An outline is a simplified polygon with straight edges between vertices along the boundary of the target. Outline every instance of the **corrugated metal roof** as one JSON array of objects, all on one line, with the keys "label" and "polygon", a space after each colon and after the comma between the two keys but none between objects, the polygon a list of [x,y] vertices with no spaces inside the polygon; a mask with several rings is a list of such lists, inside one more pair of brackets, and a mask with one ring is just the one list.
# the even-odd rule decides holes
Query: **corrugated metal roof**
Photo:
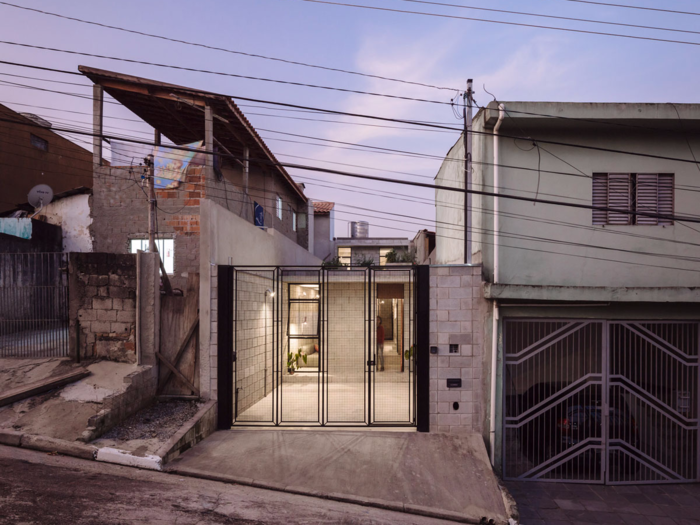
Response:
[{"label": "corrugated metal roof", "polygon": [[323,214],[330,213],[330,211],[334,209],[335,203],[332,202],[314,201],[314,214]]},{"label": "corrugated metal roof", "polygon": [[[251,164],[255,164],[254,158],[265,159],[275,163],[279,162],[242,112],[230,97],[223,95],[134,76],[80,65],[78,70],[95,83],[101,85],[106,92],[174,143],[181,145],[203,140],[204,136],[204,106],[209,105],[215,114],[214,123],[214,137],[233,155],[243,157],[243,147],[248,147],[250,151]],[[302,190],[283,167],[278,165],[272,168],[278,170],[285,180],[303,200],[308,201]],[[270,164],[261,162],[259,166],[270,169]]]}]

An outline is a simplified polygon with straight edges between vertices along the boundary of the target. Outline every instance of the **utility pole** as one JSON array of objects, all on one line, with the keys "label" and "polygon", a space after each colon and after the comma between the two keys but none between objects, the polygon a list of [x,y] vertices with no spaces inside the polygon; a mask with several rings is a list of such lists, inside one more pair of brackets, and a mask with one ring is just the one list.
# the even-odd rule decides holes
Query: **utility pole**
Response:
[{"label": "utility pole", "polygon": [[463,96],[464,98],[463,112],[464,126],[464,132],[463,136],[465,155],[464,177],[466,190],[464,198],[464,264],[471,264],[472,260],[472,242],[471,223],[472,195],[470,191],[472,187],[472,121],[473,117],[472,112],[473,102],[472,79],[468,79],[467,84],[467,89]]},{"label": "utility pole", "polygon": [[155,195],[154,172],[154,158],[152,154],[150,154],[145,158],[145,162],[148,168],[149,207],[148,209],[149,229],[149,253],[155,253],[157,250],[155,240],[156,219],[155,210],[156,202]]}]

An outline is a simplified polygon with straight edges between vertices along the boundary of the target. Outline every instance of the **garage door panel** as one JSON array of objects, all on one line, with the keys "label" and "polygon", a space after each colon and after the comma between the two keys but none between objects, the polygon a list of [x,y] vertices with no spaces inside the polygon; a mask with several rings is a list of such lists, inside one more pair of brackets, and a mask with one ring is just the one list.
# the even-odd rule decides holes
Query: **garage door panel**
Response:
[{"label": "garage door panel", "polygon": [[697,400],[698,392],[697,323],[667,322],[651,323],[611,322],[609,328],[610,337],[609,352],[609,378],[610,400],[609,431],[610,445],[607,478],[609,483],[690,482],[698,479],[698,465],[697,460],[698,440]]},{"label": "garage door panel", "polygon": [[587,321],[562,322],[507,320],[504,326],[506,363],[505,378],[505,477],[512,479],[584,480],[602,483],[603,420],[597,413],[603,405],[603,326],[601,322]]},{"label": "garage door panel", "polygon": [[620,484],[696,482],[699,478],[698,455],[698,322],[688,322],[554,320],[504,319],[504,478]]}]

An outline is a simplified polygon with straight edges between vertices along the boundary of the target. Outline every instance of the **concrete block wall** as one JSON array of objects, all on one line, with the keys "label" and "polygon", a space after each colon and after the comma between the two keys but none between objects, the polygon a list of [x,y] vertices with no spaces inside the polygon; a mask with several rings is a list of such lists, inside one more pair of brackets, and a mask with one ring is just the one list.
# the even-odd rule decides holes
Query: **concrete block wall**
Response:
[{"label": "concrete block wall", "polygon": [[77,343],[75,339],[75,324],[77,319],[80,326],[80,340],[79,345],[81,358],[102,358],[122,362],[136,362],[136,289],[137,285],[136,266],[136,255],[129,254],[79,253],[71,253],[69,292],[72,343],[71,348],[74,353]]},{"label": "concrete block wall", "polygon": [[[485,410],[484,343],[483,337],[488,303],[483,297],[482,286],[482,266],[430,266],[430,345],[437,347],[439,353],[430,355],[430,431],[452,433],[483,433]],[[447,379],[461,379],[462,388],[447,388]],[[456,353],[450,353],[451,344]]]},{"label": "concrete block wall", "polygon": [[238,391],[238,412],[241,419],[245,419],[244,411],[272,392],[273,348],[273,328],[272,310],[276,299],[265,294],[267,289],[273,289],[273,270],[247,271],[237,271],[234,286],[236,301],[234,305],[234,316],[236,324],[235,345],[237,360],[235,364],[236,376],[235,387]]}]

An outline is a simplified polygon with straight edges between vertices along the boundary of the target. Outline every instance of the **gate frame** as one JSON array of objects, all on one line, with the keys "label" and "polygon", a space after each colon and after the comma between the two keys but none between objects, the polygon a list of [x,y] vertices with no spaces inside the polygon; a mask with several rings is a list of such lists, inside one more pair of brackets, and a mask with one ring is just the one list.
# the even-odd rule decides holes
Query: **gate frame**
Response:
[{"label": "gate frame", "polygon": [[[683,319],[605,319],[588,317],[574,318],[565,318],[504,316],[500,325],[502,345],[500,351],[502,362],[501,413],[500,417],[502,433],[501,447],[503,480],[524,482],[592,484],[613,486],[620,485],[695,483],[700,482],[700,320]],[[506,337],[505,332],[505,326],[508,321],[535,322],[564,322],[599,323],[602,327],[601,356],[602,389],[601,398],[604,405],[604,416],[602,427],[601,480],[584,480],[536,479],[517,477],[508,477],[506,473],[506,383],[505,379],[507,362],[505,350]],[[643,323],[670,324],[679,323],[696,325],[698,332],[698,375],[696,388],[698,420],[696,442],[696,480],[662,480],[622,481],[610,482],[609,477],[609,456],[610,452],[608,441],[610,372],[609,368],[610,348],[610,325],[615,324],[625,325],[631,323]]]},{"label": "gate frame", "polygon": [[[409,385],[409,394],[413,401],[410,410],[411,421],[407,423],[371,423],[370,414],[366,413],[364,423],[342,424],[328,424],[322,415],[319,422],[285,423],[276,420],[282,416],[273,414],[272,423],[241,423],[237,426],[296,427],[302,426],[343,428],[348,427],[404,427],[409,428],[418,427],[418,431],[426,432],[429,428],[427,411],[429,396],[429,370],[428,366],[429,316],[428,302],[429,292],[429,267],[412,265],[399,270],[411,273],[409,281],[412,287],[411,297],[413,320],[409,328],[416,350],[412,355],[413,367],[409,366],[408,374],[413,374],[413,385]],[[234,424],[235,364],[236,360],[235,337],[237,319],[235,315],[235,274],[237,269],[277,271],[283,269],[314,270],[319,272],[321,285],[328,285],[327,270],[335,269],[311,265],[217,265],[217,369],[216,378],[218,407],[217,426],[220,430],[231,429]],[[278,315],[275,321],[273,312],[273,334],[281,330],[281,301],[276,301],[275,311]],[[353,265],[341,268],[368,270],[380,270],[384,267],[369,267]],[[371,331],[374,323],[367,323],[369,340],[365,346],[368,352],[371,348]],[[275,279],[275,291],[278,295],[282,284],[280,279]],[[321,297],[320,311],[325,312],[325,298]],[[364,286],[370,285],[372,271],[367,271],[369,276]],[[374,295],[369,288],[368,305]],[[373,398],[368,395],[366,411]],[[366,376],[365,385],[371,384],[371,379]],[[319,343],[323,335],[323,327],[319,336]],[[319,402],[325,393],[319,392]],[[275,375],[273,369],[273,388],[275,384]],[[324,379],[320,384],[328,385]],[[323,324],[323,312],[321,318]]]}]

